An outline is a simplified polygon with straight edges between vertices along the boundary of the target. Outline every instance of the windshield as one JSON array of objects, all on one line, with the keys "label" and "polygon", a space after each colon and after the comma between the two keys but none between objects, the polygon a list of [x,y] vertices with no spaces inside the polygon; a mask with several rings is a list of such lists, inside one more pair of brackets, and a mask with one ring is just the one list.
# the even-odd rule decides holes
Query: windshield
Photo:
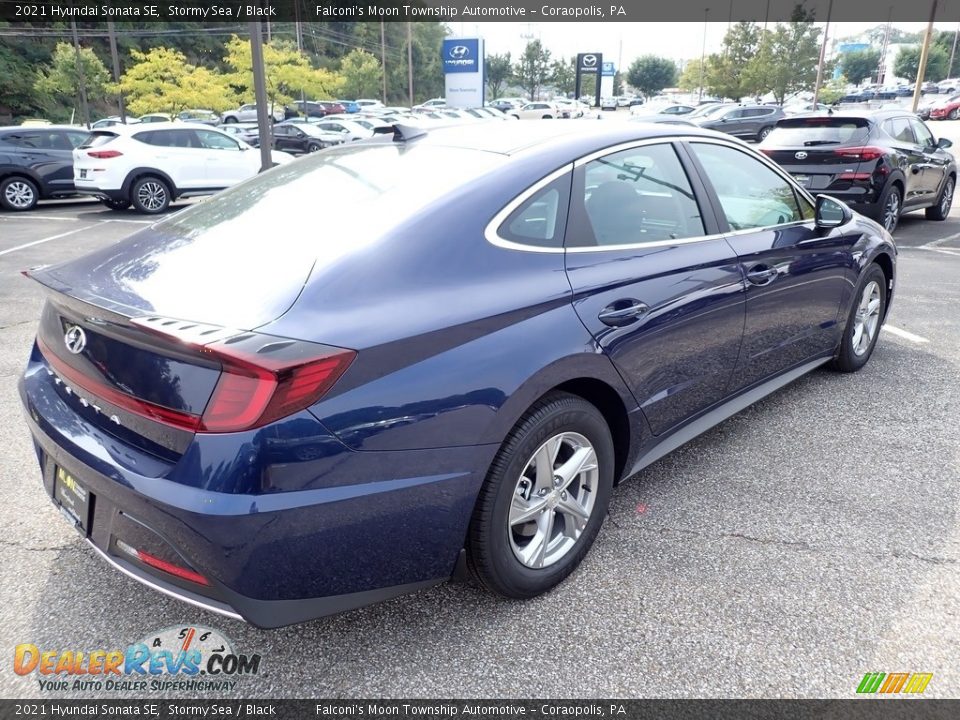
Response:
[{"label": "windshield", "polygon": [[[435,146],[386,142],[333,148],[275,168],[175,214],[155,225],[154,242],[141,241],[142,261],[135,270],[120,266],[110,272],[132,293],[144,298],[163,296],[164,304],[156,310],[170,316],[229,326],[250,328],[273,320],[292,305],[315,266],[331,265],[345,255],[367,251],[397,225],[413,220],[432,202],[499,166],[506,158],[496,153]],[[193,293],[169,293],[171,287],[192,287]],[[317,198],[323,198],[323,213],[316,215]],[[325,232],[316,232],[317,217],[321,218]]]},{"label": "windshield", "polygon": [[833,116],[800,118],[780,121],[764,142],[764,146],[803,147],[814,147],[824,145],[837,145],[860,144],[866,141],[869,134],[869,122],[864,118],[845,118]]},{"label": "windshield", "polygon": [[687,117],[707,117],[719,112],[728,108],[728,105],[718,104],[716,105],[710,105],[699,108],[690,113]]}]

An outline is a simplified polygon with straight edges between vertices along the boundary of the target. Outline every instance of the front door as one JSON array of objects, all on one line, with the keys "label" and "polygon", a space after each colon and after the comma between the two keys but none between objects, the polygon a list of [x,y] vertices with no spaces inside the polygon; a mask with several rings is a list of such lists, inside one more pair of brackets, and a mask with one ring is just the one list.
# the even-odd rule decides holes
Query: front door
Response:
[{"label": "front door", "polygon": [[575,169],[566,239],[566,267],[577,313],[600,347],[608,354],[631,389],[655,435],[668,430],[723,399],[739,353],[744,321],[744,282],[736,254],[724,238],[717,235],[716,221],[705,207],[702,184],[685,167],[672,142],[642,143],[579,163]]}]

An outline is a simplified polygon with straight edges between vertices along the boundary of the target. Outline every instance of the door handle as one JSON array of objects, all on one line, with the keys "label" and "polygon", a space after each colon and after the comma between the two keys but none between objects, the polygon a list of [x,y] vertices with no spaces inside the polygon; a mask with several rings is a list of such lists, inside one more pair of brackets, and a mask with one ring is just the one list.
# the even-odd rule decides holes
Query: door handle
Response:
[{"label": "door handle", "polygon": [[648,305],[638,300],[630,298],[615,301],[602,309],[598,315],[598,319],[608,326],[617,327],[628,325],[634,323],[651,310]]},{"label": "door handle", "polygon": [[753,284],[761,286],[769,284],[778,276],[779,272],[776,268],[763,264],[759,264],[751,267],[746,274],[747,279]]}]

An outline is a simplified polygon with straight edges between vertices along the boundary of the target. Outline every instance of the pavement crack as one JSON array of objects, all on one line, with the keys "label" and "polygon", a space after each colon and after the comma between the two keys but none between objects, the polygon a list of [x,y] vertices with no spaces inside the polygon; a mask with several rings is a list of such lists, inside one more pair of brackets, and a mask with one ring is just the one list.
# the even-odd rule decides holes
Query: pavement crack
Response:
[{"label": "pavement crack", "polygon": [[891,556],[898,559],[904,559],[915,560],[935,565],[944,566],[954,565],[958,564],[958,560],[954,559],[932,556],[926,556],[908,552],[891,552]]},{"label": "pavement crack", "polygon": [[19,326],[31,324],[35,322],[35,320],[31,319],[29,320],[25,320],[18,322],[13,323],[6,325],[0,325],[0,331],[5,330],[10,328],[19,327]]},{"label": "pavement crack", "polygon": [[76,547],[76,543],[69,543],[61,545],[41,546],[31,546],[21,541],[15,541],[0,539],[0,546],[14,548],[30,552],[53,552],[70,549]]}]

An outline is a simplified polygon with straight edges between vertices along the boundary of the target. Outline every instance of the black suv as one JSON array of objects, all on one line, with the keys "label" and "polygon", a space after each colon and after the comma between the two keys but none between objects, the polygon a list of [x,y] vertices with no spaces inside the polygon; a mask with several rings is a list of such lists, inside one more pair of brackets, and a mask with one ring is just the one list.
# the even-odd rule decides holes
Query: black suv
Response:
[{"label": "black suv", "polygon": [[82,128],[59,126],[17,127],[0,127],[0,207],[10,211],[27,211],[36,206],[38,200],[74,195],[73,170],[73,149],[81,144],[90,133]]},{"label": "black suv", "polygon": [[778,121],[786,116],[779,106],[763,105],[732,105],[726,110],[691,120],[702,127],[726,133],[744,139],[762,141],[773,129]]},{"label": "black suv", "polygon": [[758,149],[780,164],[813,194],[824,193],[842,200],[858,211],[875,219],[892,232],[903,212],[925,209],[927,219],[945,220],[952,204],[957,172],[954,157],[946,150],[952,143],[945,139],[936,140],[927,126],[913,114],[902,110],[857,111],[783,119]]}]

